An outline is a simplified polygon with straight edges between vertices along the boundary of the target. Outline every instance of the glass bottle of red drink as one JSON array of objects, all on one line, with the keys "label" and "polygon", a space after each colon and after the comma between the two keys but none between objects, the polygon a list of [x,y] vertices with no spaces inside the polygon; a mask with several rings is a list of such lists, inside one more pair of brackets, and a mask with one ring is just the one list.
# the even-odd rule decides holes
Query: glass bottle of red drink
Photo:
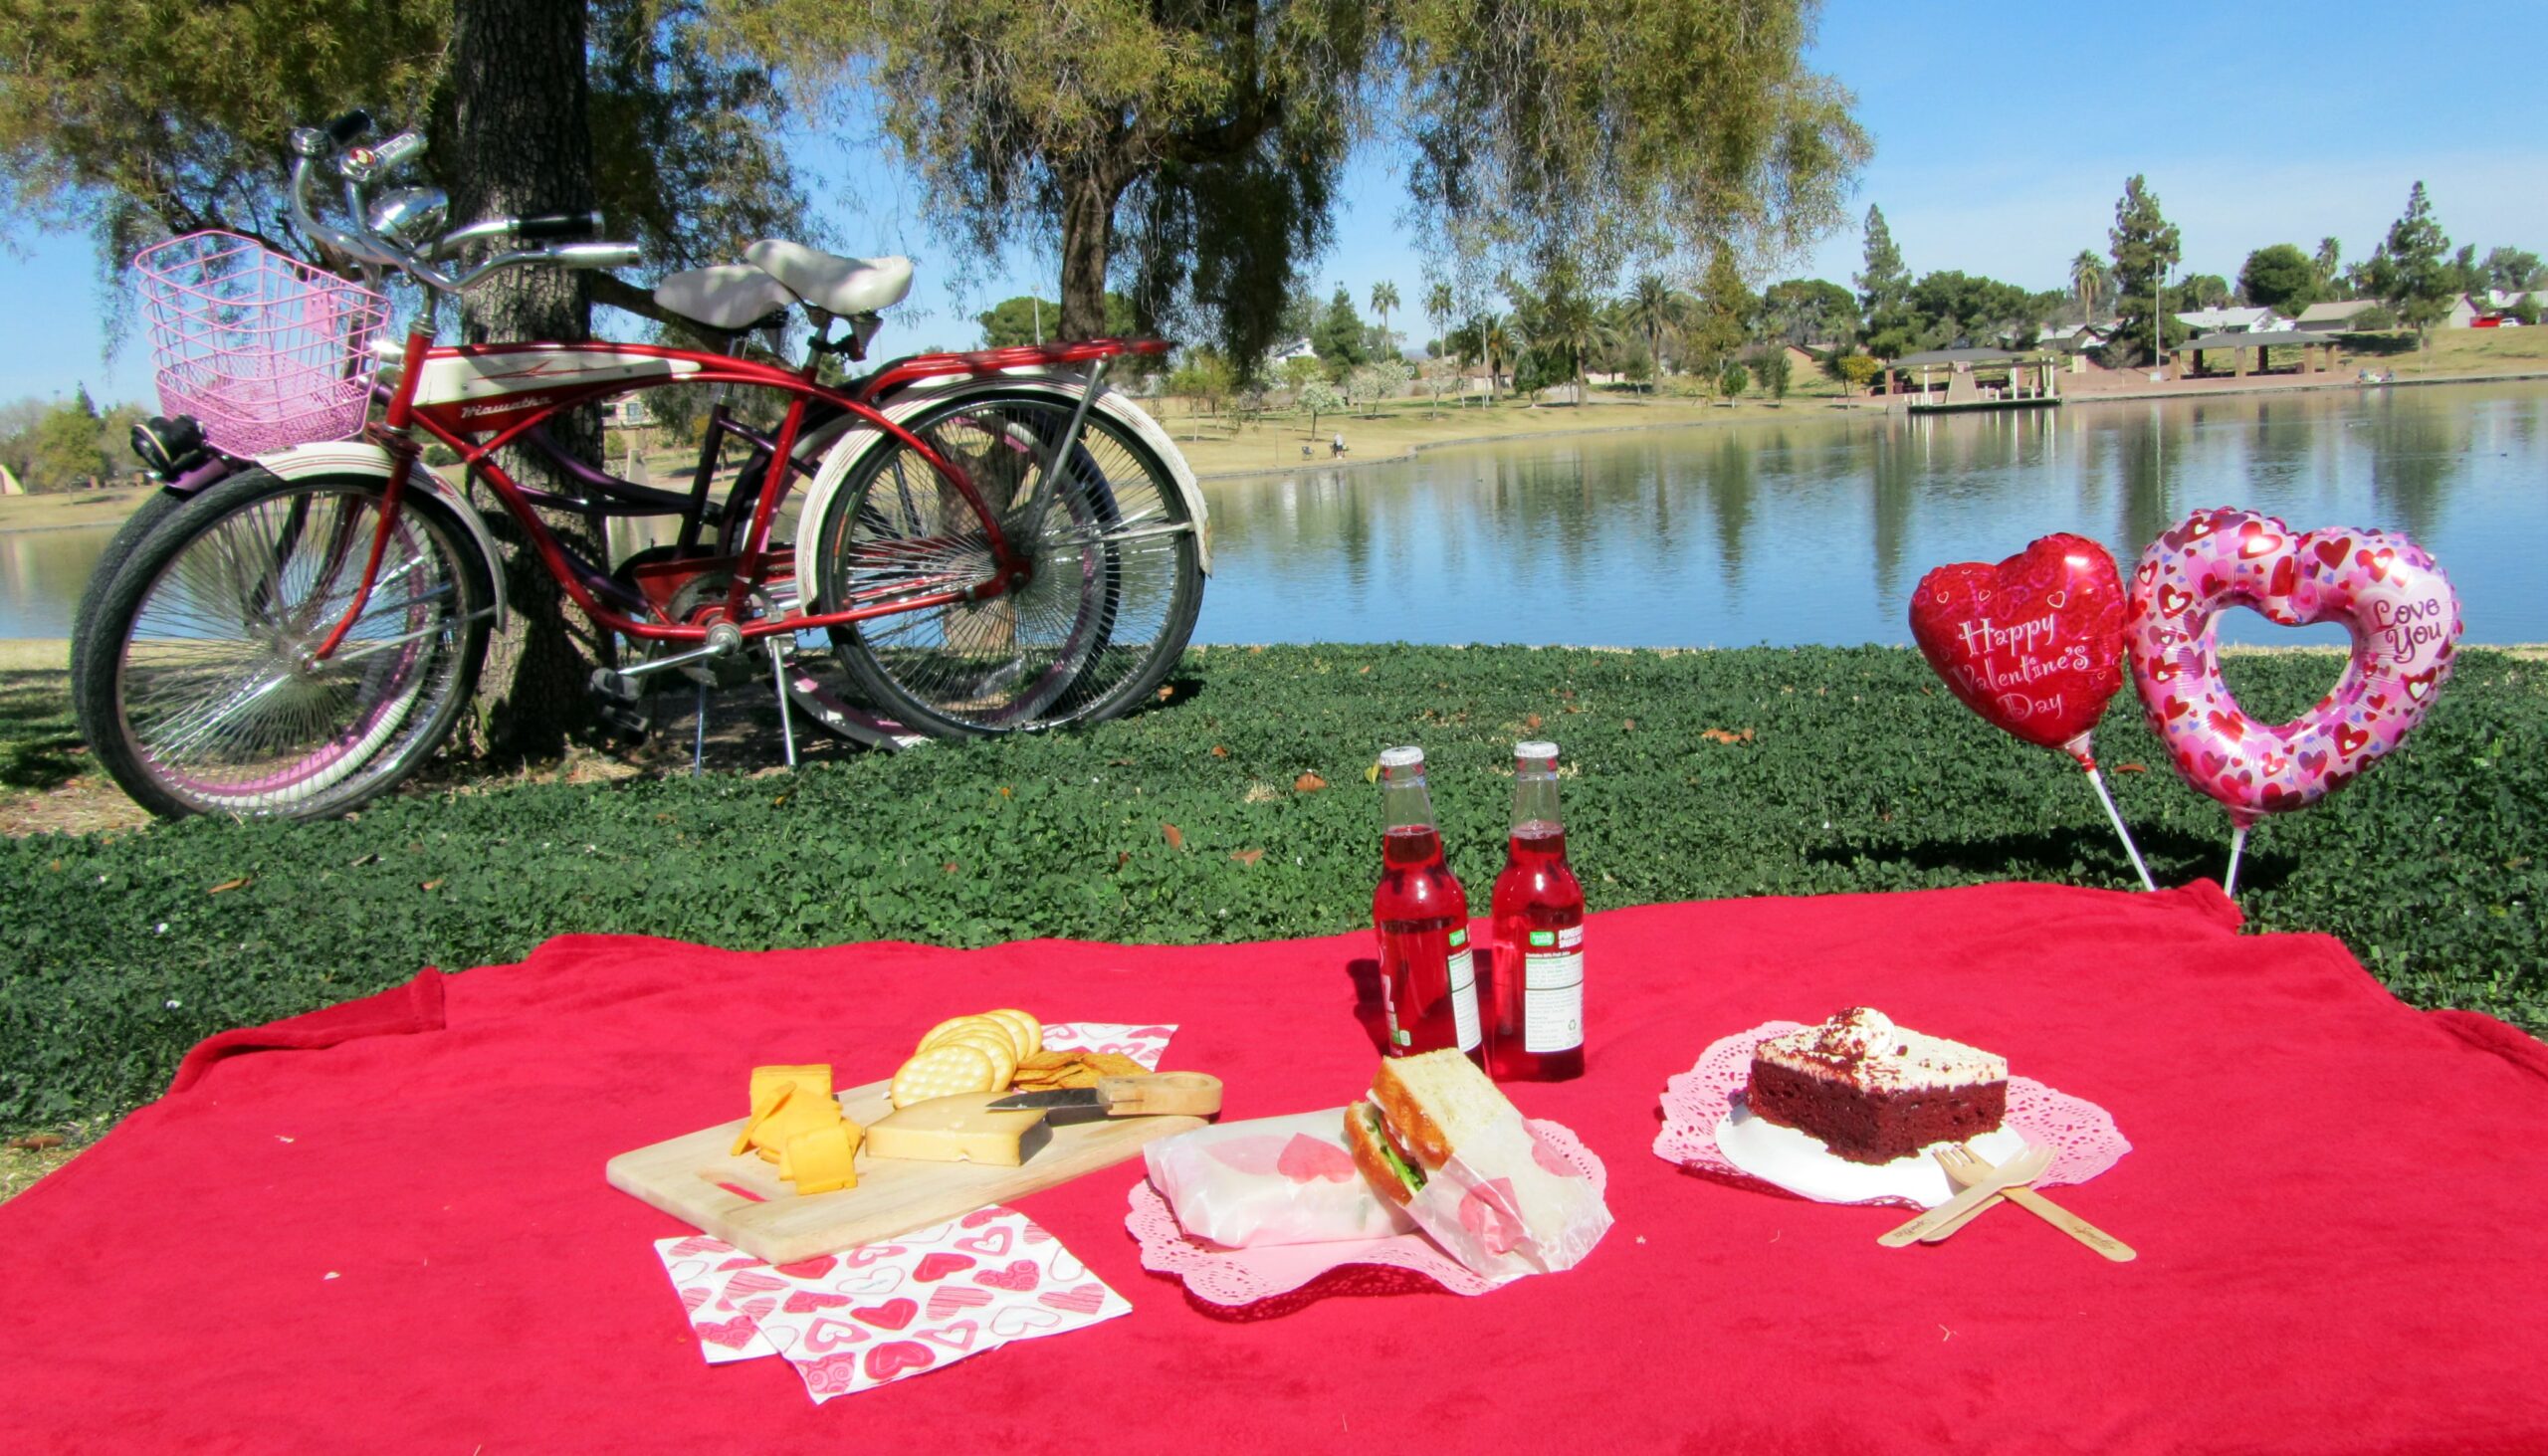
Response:
[{"label": "glass bottle of red drink", "polygon": [[1407,746],[1383,750],[1380,762],[1383,818],[1382,873],[1374,897],[1374,919],[1380,945],[1380,980],[1388,1027],[1387,1055],[1404,1056],[1453,1047],[1476,1058],[1482,1044],[1464,889],[1447,868],[1426,785],[1421,747]]},{"label": "glass bottle of red drink", "polygon": [[1563,1080],[1584,1072],[1584,894],[1568,862],[1557,791],[1557,744],[1533,741],[1518,743],[1508,861],[1495,882],[1491,900],[1493,946],[1486,990],[1487,1070],[1499,1080]]}]

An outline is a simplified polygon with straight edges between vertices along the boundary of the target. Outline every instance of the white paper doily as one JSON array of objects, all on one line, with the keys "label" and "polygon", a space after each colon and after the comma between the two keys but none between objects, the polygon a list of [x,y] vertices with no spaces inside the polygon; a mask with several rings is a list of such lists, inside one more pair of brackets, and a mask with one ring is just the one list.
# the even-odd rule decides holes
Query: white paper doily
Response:
[{"label": "white paper doily", "polygon": [[[1145,1269],[1177,1275],[1194,1295],[1216,1305],[1239,1307],[1296,1290],[1334,1269],[1352,1265],[1387,1266],[1422,1274],[1454,1293],[1474,1297],[1500,1286],[1466,1269],[1420,1232],[1380,1239],[1231,1249],[1187,1237],[1159,1191],[1146,1179],[1133,1186],[1126,1226],[1139,1242]],[[1561,1123],[1532,1119],[1528,1124],[1552,1152],[1570,1162],[1592,1181],[1596,1196],[1606,1194],[1606,1171],[1600,1159]]]},{"label": "white paper doily", "polygon": [[[1761,1041],[1799,1028],[1802,1023],[1779,1019],[1710,1044],[1690,1071],[1670,1077],[1661,1101],[1666,1120],[1653,1144],[1654,1153],[1665,1160],[1731,1179],[1772,1183],[1817,1201],[1848,1203],[1898,1203],[1919,1206],[1944,1199],[1944,1175],[1937,1174],[1938,1199],[1923,1199],[1887,1186],[1878,1175],[1858,1187],[1863,1196],[1848,1196],[1851,1168],[1878,1173],[1822,1152],[1821,1159],[1831,1166],[1814,1169],[1814,1176],[1780,1177],[1778,1164],[1748,1154],[1741,1165],[1719,1145],[1718,1133],[1748,1081],[1753,1050]],[[2111,1168],[2130,1147],[2109,1114],[2097,1106],[2024,1077],[2011,1076],[2004,1128],[2017,1130],[2029,1143],[2051,1146],[2055,1157],[2036,1185],[2079,1184]]]}]

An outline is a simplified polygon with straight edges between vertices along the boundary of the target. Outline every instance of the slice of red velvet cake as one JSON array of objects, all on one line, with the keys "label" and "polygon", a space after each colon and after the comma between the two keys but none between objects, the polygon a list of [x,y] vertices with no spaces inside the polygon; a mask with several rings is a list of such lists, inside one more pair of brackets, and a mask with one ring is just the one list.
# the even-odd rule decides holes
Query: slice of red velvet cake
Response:
[{"label": "slice of red velvet cake", "polygon": [[1898,1027],[1880,1012],[1861,1007],[1839,1012],[1824,1023],[1768,1039],[1755,1048],[1746,1100],[1753,1114],[1820,1140],[1834,1155],[1860,1163],[1885,1163],[1941,1141],[1964,1141],[1999,1128],[2005,1115],[2008,1069],[2005,1058],[1952,1041]]}]

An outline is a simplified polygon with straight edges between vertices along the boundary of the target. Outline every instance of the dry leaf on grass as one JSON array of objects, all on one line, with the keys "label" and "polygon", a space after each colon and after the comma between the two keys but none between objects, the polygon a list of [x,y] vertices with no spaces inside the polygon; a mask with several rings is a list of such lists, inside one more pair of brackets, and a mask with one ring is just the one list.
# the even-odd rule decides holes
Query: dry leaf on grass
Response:
[{"label": "dry leaf on grass", "polygon": [[438,891],[446,882],[442,879],[439,878],[422,883],[421,889],[426,892]]},{"label": "dry leaf on grass", "polygon": [[242,877],[226,881],[209,888],[206,894],[217,895],[243,888],[253,883],[253,877]]},{"label": "dry leaf on grass", "polygon": [[1304,772],[1297,777],[1293,785],[1297,792],[1308,793],[1323,790],[1329,786],[1326,780],[1314,772]]},{"label": "dry leaf on grass", "polygon": [[2146,765],[2136,762],[2127,762],[2115,766],[2114,771],[2118,773],[2142,773],[2148,771]]},{"label": "dry leaf on grass", "polygon": [[1751,741],[1754,737],[1754,731],[1749,728],[1736,732],[1714,728],[1703,730],[1700,736],[1707,740],[1720,743],[1729,744]]},{"label": "dry leaf on grass", "polygon": [[1266,851],[1259,849],[1250,849],[1231,852],[1230,858],[1244,865],[1252,867],[1260,861]]},{"label": "dry leaf on grass", "polygon": [[1229,750],[1223,745],[1215,743],[1210,749],[1210,755],[1216,758],[1226,759],[1229,755]]},{"label": "dry leaf on grass", "polygon": [[1171,823],[1163,822],[1161,826],[1164,839],[1171,849],[1182,850],[1184,846],[1183,836],[1178,827]]}]

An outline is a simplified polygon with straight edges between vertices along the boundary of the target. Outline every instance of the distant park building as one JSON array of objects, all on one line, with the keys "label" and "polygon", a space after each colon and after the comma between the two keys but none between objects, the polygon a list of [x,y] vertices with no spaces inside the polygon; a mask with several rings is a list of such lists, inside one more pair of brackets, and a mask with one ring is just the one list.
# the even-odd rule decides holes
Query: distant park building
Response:
[{"label": "distant park building", "polygon": [[2198,334],[2221,333],[2268,332],[2287,329],[2291,322],[2267,308],[2230,308],[2224,307],[2176,312],[2175,317]]},{"label": "distant park building", "polygon": [[[2059,404],[2057,373],[2060,367],[2052,354],[2039,348],[2025,351],[1980,347],[1960,347],[1912,353],[1890,361],[1885,368],[1885,393],[1914,412],[2050,406]],[[1933,388],[1933,379],[1944,387]]]},{"label": "distant park building", "polygon": [[[2267,373],[2311,374],[2330,371],[2336,365],[2337,341],[2325,332],[2291,329],[2266,331],[2219,332],[2196,336],[2173,349],[2182,377],[2245,376]],[[2221,367],[2222,354],[2230,357],[2230,368]]]},{"label": "distant park building", "polygon": [[2316,332],[2338,332],[2354,327],[2353,319],[2360,313],[2381,307],[2377,300],[2352,300],[2317,303],[2307,306],[2296,318],[2293,325],[2298,330]]}]

